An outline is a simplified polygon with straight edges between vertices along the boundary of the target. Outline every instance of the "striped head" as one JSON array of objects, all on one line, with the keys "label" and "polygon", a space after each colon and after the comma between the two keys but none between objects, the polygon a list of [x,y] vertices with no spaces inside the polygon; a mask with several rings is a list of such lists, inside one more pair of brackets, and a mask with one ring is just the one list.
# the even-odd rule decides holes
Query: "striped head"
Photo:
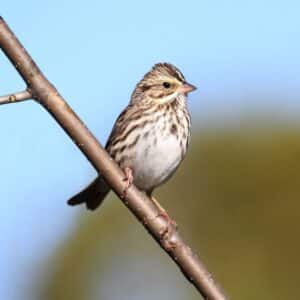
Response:
[{"label": "striped head", "polygon": [[174,65],[167,63],[159,63],[154,65],[152,69],[147,73],[145,75],[141,81],[137,85],[131,97],[131,104],[138,103],[138,102],[162,104],[168,103],[174,101],[178,96],[182,95],[186,95],[196,89],[192,84],[187,83],[183,75]]}]

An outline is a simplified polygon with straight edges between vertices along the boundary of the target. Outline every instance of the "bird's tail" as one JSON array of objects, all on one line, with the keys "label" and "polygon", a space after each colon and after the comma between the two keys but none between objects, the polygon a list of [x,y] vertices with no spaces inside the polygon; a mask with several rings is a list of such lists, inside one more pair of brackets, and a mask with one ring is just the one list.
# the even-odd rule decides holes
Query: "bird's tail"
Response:
[{"label": "bird's tail", "polygon": [[87,208],[91,210],[95,210],[102,202],[103,201],[110,190],[110,188],[100,175],[94,181],[83,190],[74,196],[70,199],[69,199],[67,203],[72,206],[81,204],[85,203]]}]

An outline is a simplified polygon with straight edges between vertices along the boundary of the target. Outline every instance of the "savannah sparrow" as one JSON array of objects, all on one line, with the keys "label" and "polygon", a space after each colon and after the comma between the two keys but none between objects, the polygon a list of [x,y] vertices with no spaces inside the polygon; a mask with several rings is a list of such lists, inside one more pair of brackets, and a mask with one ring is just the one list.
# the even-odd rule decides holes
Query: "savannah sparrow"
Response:
[{"label": "savannah sparrow", "polygon": [[[174,66],[168,63],[158,63],[150,70],[136,86],[132,94],[130,103],[117,119],[106,145],[106,150],[125,172],[129,185],[132,181],[140,190],[144,191],[151,197],[153,190],[171,177],[185,156],[190,138],[190,117],[187,106],[187,94],[197,88],[186,82],[182,73]],[[110,190],[104,179],[99,175],[91,184],[68,201],[69,206],[85,203],[88,209],[94,210],[98,207]]]}]

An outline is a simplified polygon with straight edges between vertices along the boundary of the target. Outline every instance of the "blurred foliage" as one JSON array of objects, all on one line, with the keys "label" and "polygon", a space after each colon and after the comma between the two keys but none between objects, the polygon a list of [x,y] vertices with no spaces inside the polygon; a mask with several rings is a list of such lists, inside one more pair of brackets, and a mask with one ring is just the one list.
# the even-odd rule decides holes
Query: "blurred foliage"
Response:
[{"label": "blurred foliage", "polygon": [[[294,299],[300,296],[299,276],[300,252],[299,222],[300,212],[300,186],[299,182],[300,164],[300,147],[299,128],[288,126],[255,124],[257,125],[217,129],[203,129],[193,134],[192,146],[186,159],[172,180],[157,191],[156,196],[177,222],[182,233],[222,285],[231,299],[251,300],[256,299]],[[199,299],[199,296],[174,265],[117,199],[112,195],[96,213],[90,213],[80,208],[81,215],[72,234],[57,251],[49,261],[48,278],[40,298],[48,300],[120,299]]]}]

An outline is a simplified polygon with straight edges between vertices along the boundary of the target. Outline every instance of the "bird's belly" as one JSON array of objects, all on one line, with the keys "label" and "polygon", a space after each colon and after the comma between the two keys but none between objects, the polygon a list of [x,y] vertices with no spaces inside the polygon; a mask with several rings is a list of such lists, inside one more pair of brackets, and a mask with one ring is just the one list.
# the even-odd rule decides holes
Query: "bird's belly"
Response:
[{"label": "bird's belly", "polygon": [[151,190],[166,181],[174,172],[179,165],[182,159],[182,151],[179,140],[175,135],[169,134],[168,136],[164,135],[160,137],[150,137],[146,140],[142,140],[137,144],[135,157],[133,161],[134,183],[141,189],[147,191]]}]

